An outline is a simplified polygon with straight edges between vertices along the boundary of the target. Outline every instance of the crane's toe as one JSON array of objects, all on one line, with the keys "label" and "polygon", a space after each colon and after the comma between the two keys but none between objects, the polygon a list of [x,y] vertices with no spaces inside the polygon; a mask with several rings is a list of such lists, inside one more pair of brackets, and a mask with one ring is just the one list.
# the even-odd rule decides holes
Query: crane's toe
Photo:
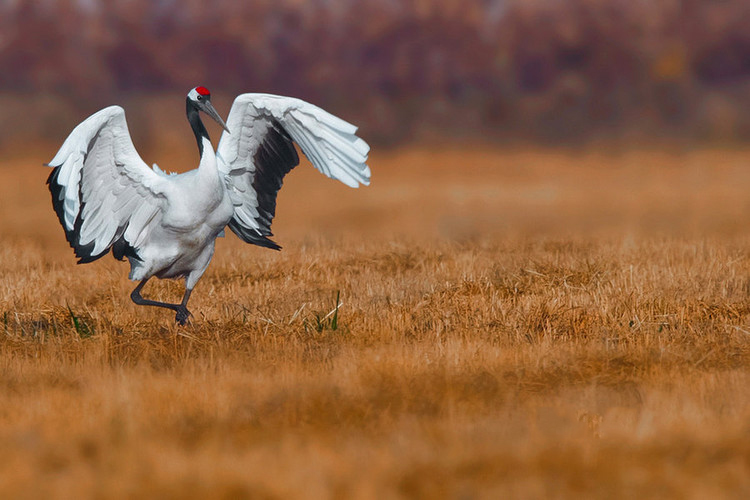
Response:
[{"label": "crane's toe", "polygon": [[191,314],[185,306],[180,306],[177,310],[175,319],[177,323],[181,326],[186,326],[189,322],[189,318]]}]

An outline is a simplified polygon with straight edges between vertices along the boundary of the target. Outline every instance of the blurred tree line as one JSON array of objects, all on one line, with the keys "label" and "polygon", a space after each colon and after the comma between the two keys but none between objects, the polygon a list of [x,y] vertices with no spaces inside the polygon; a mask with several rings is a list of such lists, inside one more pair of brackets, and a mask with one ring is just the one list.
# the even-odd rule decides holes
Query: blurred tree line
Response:
[{"label": "blurred tree line", "polygon": [[743,0],[258,0],[251,2],[178,0],[0,0],[0,137],[26,136],[57,137],[88,112],[114,102],[137,107],[144,99],[171,98],[181,107],[182,94],[198,83],[207,86],[217,95],[229,96],[248,91],[279,93],[308,99],[361,125],[365,136],[373,142],[396,143],[409,140],[520,139],[571,142],[611,136],[742,140],[750,138],[750,2]]}]

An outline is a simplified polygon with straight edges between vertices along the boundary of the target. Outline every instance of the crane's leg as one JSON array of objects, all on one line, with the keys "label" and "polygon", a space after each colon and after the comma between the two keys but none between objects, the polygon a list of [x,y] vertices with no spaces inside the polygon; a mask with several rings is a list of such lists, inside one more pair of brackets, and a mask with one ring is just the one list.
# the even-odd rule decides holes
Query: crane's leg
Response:
[{"label": "crane's leg", "polygon": [[175,320],[181,325],[187,324],[189,316],[191,315],[186,306],[192,290],[186,288],[185,294],[180,304],[175,304],[157,301],[143,298],[140,293],[142,289],[150,278],[147,278],[142,280],[131,293],[131,299],[135,304],[140,305],[160,307],[167,308],[176,311],[176,316]]},{"label": "crane's leg", "polygon": [[181,325],[187,324],[191,315],[186,306],[190,296],[192,289],[186,288],[182,301],[177,310],[175,320]]}]

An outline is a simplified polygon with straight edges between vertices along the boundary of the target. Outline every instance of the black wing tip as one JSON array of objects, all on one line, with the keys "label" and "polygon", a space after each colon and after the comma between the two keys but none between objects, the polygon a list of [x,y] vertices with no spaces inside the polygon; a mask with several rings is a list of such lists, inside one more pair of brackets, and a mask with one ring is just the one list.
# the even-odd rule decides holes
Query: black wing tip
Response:
[{"label": "black wing tip", "polygon": [[234,217],[227,226],[242,240],[251,244],[279,251],[282,247],[267,237],[272,236],[271,225],[275,215],[277,194],[283,183],[283,177],[299,164],[299,156],[294,146],[292,138],[277,120],[272,120],[260,145],[254,156],[256,171],[252,181],[252,187],[256,194],[258,204],[257,208],[258,216],[254,218],[260,228],[256,229],[249,229],[239,224]]},{"label": "black wing tip", "polygon": [[[124,257],[130,257],[141,260],[136,251],[122,236],[100,253],[94,255],[93,251],[95,246],[93,242],[82,246],[79,242],[80,232],[82,224],[81,214],[85,204],[82,202],[72,230],[68,230],[65,224],[64,217],[64,202],[61,196],[62,186],[57,180],[60,172],[60,167],[55,167],[48,177],[47,181],[52,197],[53,208],[65,233],[66,239],[78,259],[76,264],[86,264],[97,260],[106,255],[111,250],[115,258],[119,260],[124,260]],[[124,232],[124,228],[119,228],[118,233]]]},{"label": "black wing tip", "polygon": [[53,208],[57,216],[60,223],[64,229],[69,242],[70,242],[69,232],[66,227],[64,221],[64,217],[63,198],[61,197],[62,185],[58,183],[57,179],[60,171],[59,167],[53,170],[48,177],[47,181],[52,197]]},{"label": "black wing tip", "polygon": [[283,248],[272,240],[265,236],[252,236],[249,238],[241,238],[248,243],[278,251],[279,251]]},{"label": "black wing tip", "polygon": [[241,239],[247,243],[279,251],[282,247],[266,236],[258,233],[257,231],[245,228],[236,223],[234,219],[227,225],[231,231]]},{"label": "black wing tip", "polygon": [[78,259],[77,264],[84,264],[93,262],[105,256],[111,251],[115,259],[122,261],[126,258],[133,258],[139,261],[142,261],[135,248],[128,243],[122,236],[101,252],[97,254],[93,253],[94,246],[93,242],[86,245],[81,245],[77,243],[80,227],[77,223],[76,229],[70,232],[73,240],[72,243],[69,238],[70,245],[73,249],[75,255]]},{"label": "black wing tip", "polygon": [[[125,240],[124,236],[122,236],[114,242],[111,247],[113,255],[117,260],[123,261],[126,257],[135,259],[142,262],[142,260],[138,254],[136,250],[129,242]],[[117,231],[124,233],[124,228],[122,228]]]},{"label": "black wing tip", "polygon": [[94,244],[84,245],[80,245],[78,241],[80,233],[80,228],[82,221],[80,217],[80,211],[74,223],[74,229],[70,230],[65,226],[64,203],[64,199],[61,195],[63,187],[58,181],[58,177],[61,169],[57,166],[49,175],[47,181],[52,197],[53,208],[65,233],[66,239],[70,246],[74,250],[74,254],[78,259],[77,263],[80,264],[91,262],[101,257],[102,253],[96,256],[92,255]]},{"label": "black wing tip", "polygon": [[275,215],[277,194],[282,186],[284,176],[299,164],[299,157],[294,146],[292,138],[277,120],[273,120],[267,132],[254,156],[256,171],[252,182],[252,186],[256,193],[258,204],[258,216],[256,220],[260,226],[260,232],[270,236],[270,227]]}]

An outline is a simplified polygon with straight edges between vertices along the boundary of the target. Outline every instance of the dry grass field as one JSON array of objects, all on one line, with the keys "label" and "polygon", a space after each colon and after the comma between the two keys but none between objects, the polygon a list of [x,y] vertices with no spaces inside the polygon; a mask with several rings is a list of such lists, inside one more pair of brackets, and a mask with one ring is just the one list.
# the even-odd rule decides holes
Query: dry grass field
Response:
[{"label": "dry grass field", "polygon": [[[175,327],[172,313],[132,305],[126,265],[109,258],[77,267],[51,208],[42,163],[55,153],[52,147],[38,147],[39,156],[6,160],[0,168],[0,498],[461,498],[749,498],[750,489],[750,152],[739,150],[542,151],[475,147],[373,152],[373,186],[354,191],[325,179],[305,163],[289,176],[280,196],[275,230],[281,253],[244,245],[231,234],[219,242],[214,260],[192,297],[193,324]],[[183,153],[143,155],[168,169],[196,163],[193,148],[185,146]],[[174,301],[182,295],[182,283],[152,282],[144,294]]]}]

